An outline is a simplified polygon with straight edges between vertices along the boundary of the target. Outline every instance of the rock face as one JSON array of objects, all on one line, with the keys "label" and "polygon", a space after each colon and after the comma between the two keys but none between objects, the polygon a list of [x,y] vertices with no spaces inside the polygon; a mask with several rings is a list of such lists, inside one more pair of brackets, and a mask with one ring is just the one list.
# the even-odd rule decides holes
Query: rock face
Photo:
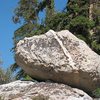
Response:
[{"label": "rock face", "polygon": [[69,86],[62,84],[52,83],[40,82],[40,83],[28,81],[16,81],[8,84],[0,85],[0,98],[1,96],[0,100],[93,100],[92,98],[82,91],[78,89],[69,87]]},{"label": "rock face", "polygon": [[34,36],[29,38],[25,38],[22,40],[20,40],[16,47],[16,61],[18,65],[22,67],[26,72],[28,74],[34,78],[36,79],[43,80],[51,80],[53,81],[63,83],[72,86],[82,89],[87,92],[90,92],[99,87],[100,87],[100,56],[98,55],[89,48],[85,42],[81,40],[76,37],[71,33],[67,30],[62,31],[58,32],[53,32],[55,31],[51,30],[46,33],[42,35],[38,36]]}]

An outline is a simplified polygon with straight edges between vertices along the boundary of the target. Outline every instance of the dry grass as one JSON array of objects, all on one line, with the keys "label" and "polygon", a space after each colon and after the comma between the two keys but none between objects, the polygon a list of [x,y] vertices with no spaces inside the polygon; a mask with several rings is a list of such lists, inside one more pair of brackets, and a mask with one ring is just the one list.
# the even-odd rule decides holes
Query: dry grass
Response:
[{"label": "dry grass", "polygon": [[48,96],[40,95],[39,95],[34,97],[33,96],[32,100],[49,100],[49,97]]}]

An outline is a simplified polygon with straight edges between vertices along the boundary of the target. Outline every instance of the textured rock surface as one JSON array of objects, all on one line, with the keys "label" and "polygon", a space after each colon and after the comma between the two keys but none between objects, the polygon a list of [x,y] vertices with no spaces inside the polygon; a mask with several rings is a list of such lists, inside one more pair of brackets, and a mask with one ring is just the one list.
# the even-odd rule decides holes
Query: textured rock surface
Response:
[{"label": "textured rock surface", "polygon": [[57,82],[65,83],[65,84],[79,88],[84,90],[88,92],[92,91],[98,87],[100,87],[100,56],[98,55],[89,48],[86,44],[86,43],[76,37],[71,33],[67,30],[62,31],[58,32],[53,32],[55,31],[51,30],[49,31],[43,35],[30,37],[31,38],[25,38],[22,40],[20,40],[16,47],[16,58],[17,64],[21,66],[26,72],[27,73],[34,78],[41,80],[51,80]]},{"label": "textured rock surface", "polygon": [[[8,84],[0,85],[0,98],[1,96],[3,100],[93,100],[92,98],[82,91],[78,89],[69,87],[69,86],[63,84],[51,83],[45,83],[43,82],[39,83],[28,81],[16,81]],[[41,98],[39,97],[44,98],[46,99],[31,99],[34,98],[38,98],[36,97]]]}]

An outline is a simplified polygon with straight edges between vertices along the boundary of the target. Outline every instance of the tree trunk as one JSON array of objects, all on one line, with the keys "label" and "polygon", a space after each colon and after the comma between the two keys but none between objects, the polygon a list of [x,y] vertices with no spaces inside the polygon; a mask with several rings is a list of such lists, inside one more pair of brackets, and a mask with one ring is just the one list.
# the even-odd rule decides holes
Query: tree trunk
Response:
[{"label": "tree trunk", "polygon": [[92,20],[93,20],[93,7],[94,5],[93,0],[90,0],[89,5],[89,19]]},{"label": "tree trunk", "polygon": [[[93,19],[93,11],[94,5],[96,0],[90,0],[89,3],[89,18],[91,22]],[[91,30],[89,30],[90,35],[93,35],[94,31],[93,33],[93,29]]]}]

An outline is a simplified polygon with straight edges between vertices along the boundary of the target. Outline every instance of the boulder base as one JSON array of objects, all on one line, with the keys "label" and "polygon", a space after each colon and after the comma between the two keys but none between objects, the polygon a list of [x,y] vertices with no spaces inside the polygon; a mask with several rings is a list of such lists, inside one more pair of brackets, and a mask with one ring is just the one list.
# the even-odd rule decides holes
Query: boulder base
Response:
[{"label": "boulder base", "polygon": [[66,85],[62,84],[52,83],[40,82],[40,83],[28,81],[19,81],[19,80],[8,84],[0,85],[0,100],[94,100],[84,92],[81,90],[74,88],[72,88]]}]

